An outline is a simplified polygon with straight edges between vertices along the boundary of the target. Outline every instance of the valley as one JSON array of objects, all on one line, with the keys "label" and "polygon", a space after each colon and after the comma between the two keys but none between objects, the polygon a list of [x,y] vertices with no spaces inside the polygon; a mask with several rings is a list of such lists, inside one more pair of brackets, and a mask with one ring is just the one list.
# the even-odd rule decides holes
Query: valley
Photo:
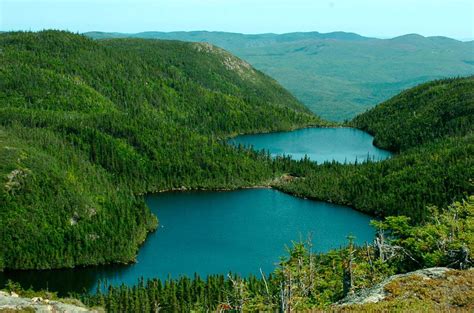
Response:
[{"label": "valley", "polygon": [[[439,266],[464,270],[472,264],[474,171],[474,80],[473,76],[436,80],[409,89],[344,123],[330,122],[314,114],[274,80],[221,48],[203,43],[128,38],[96,40],[64,31],[8,32],[0,33],[0,174],[4,181],[0,194],[0,280],[13,279],[24,283],[21,287],[50,288],[65,294],[71,291],[88,306],[98,306],[110,311],[152,311],[159,305],[170,311],[211,311],[223,305],[250,311],[271,311],[289,304],[294,310],[326,309],[352,292],[368,289],[391,275]],[[7,291],[26,292],[10,281]],[[343,40],[367,41],[352,35]],[[304,241],[309,232],[314,235],[312,243]],[[188,190],[184,192],[157,192],[165,190]],[[263,185],[273,189],[251,189]]]},{"label": "valley", "polygon": [[[66,296],[68,292],[95,291],[98,281],[105,281],[116,286],[124,283],[132,287],[141,277],[146,279],[159,278],[165,280],[169,277],[176,279],[182,276],[192,277],[196,274],[202,277],[213,274],[232,272],[241,276],[259,275],[259,269],[270,274],[285,251],[294,242],[311,236],[314,252],[326,252],[344,245],[351,234],[359,245],[372,241],[374,232],[369,224],[371,217],[355,211],[347,207],[296,198],[271,189],[246,189],[233,191],[179,191],[151,194],[146,197],[147,205],[159,219],[158,229],[149,235],[141,247],[134,264],[42,271],[6,271],[0,274],[0,285],[5,284],[9,278],[27,286],[32,286],[36,289],[48,289]],[[308,128],[302,130],[236,137],[228,141],[234,145],[251,145],[254,150],[269,150],[275,158],[274,149],[271,145],[277,138],[280,148],[278,157],[288,156],[298,161],[306,155],[313,162],[323,163],[336,161],[341,163],[358,161],[378,160],[388,157],[390,152],[372,146],[373,138],[364,132],[347,128]],[[299,154],[295,154],[292,148],[295,143],[303,144],[298,147]],[[329,147],[324,151],[311,151],[315,147]],[[254,143],[260,139],[260,146]]]},{"label": "valley", "polygon": [[133,34],[92,32],[85,33],[90,37],[99,39],[110,38],[136,38],[178,40],[194,42],[207,42],[226,49],[277,80],[311,110],[324,119],[338,121],[349,120],[406,89],[431,80],[459,76],[474,75],[473,49],[474,41],[464,42],[440,36],[426,37],[415,34],[410,34],[389,39],[382,39],[366,37],[353,33],[342,32],[322,33],[314,32],[278,34],[246,34],[219,32],[194,31],[190,32],[145,32]]}]

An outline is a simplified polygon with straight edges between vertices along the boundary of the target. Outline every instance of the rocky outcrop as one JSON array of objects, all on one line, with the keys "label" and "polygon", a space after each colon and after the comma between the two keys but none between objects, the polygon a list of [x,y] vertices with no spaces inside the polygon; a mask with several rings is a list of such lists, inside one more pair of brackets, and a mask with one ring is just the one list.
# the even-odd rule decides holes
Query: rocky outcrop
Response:
[{"label": "rocky outcrop", "polygon": [[408,273],[404,274],[394,275],[384,280],[380,283],[371,288],[361,290],[353,294],[349,295],[340,301],[339,300],[338,305],[350,305],[357,304],[376,303],[381,301],[385,299],[388,294],[386,290],[386,286],[391,283],[397,280],[415,275],[424,279],[437,279],[444,278],[446,273],[451,269],[443,267],[435,267],[431,268],[423,269]]},{"label": "rocky outcrop", "polygon": [[36,312],[47,313],[51,312],[58,313],[83,313],[90,312],[99,313],[100,311],[89,309],[82,305],[78,300],[74,300],[74,304],[70,304],[58,301],[54,301],[38,297],[28,298],[24,298],[13,292],[11,293],[0,291],[0,312],[31,312]]}]

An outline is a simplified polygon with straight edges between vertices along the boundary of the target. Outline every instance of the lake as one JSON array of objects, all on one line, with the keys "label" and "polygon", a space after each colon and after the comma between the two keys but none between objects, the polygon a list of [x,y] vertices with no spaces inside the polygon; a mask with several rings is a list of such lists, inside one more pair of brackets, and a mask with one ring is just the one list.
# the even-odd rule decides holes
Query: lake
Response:
[{"label": "lake", "polygon": [[[247,189],[227,192],[210,191],[171,192],[148,196],[146,200],[152,212],[158,216],[160,224],[156,232],[150,234],[139,252],[136,265],[114,265],[63,270],[35,271],[6,271],[0,274],[1,286],[8,279],[18,281],[25,287],[45,288],[65,294],[70,291],[81,292],[94,290],[99,280],[117,284],[135,284],[139,278],[160,278],[200,275],[227,273],[231,271],[242,275],[259,274],[260,268],[267,274],[273,271],[281,256],[286,256],[285,246],[291,246],[292,241],[305,240],[311,234],[314,251],[323,252],[347,244],[347,235],[353,235],[360,244],[373,239],[374,231],[369,225],[370,217],[347,207],[297,198],[272,189]],[[359,130],[348,128],[309,128],[290,132],[243,136],[229,140],[235,144],[251,145],[256,149],[268,149],[273,156],[285,154],[297,159],[306,155],[313,161],[322,162],[326,161],[353,162],[368,159],[381,160],[389,157],[390,153],[372,146],[372,136]]]},{"label": "lake", "polygon": [[374,232],[369,225],[370,217],[347,207],[297,198],[272,189],[247,189],[243,190],[223,192],[200,191],[192,192],[171,192],[148,196],[147,202],[151,209],[160,219],[160,225],[157,231],[151,234],[139,251],[137,263],[127,266],[106,266],[65,270],[41,271],[8,271],[0,275],[0,282],[9,278],[19,281],[23,285],[63,292],[72,291],[82,292],[94,290],[99,279],[108,281],[115,284],[135,284],[139,277],[151,278],[155,277],[164,278],[185,275],[191,276],[196,272],[202,275],[232,272],[244,275],[259,274],[260,267],[267,274],[273,270],[280,257],[285,255],[285,246],[291,246],[292,241],[306,240],[308,235],[312,234],[313,250],[318,251],[326,251],[346,244],[348,235],[356,235],[356,242],[361,243],[372,240]]},{"label": "lake", "polygon": [[357,160],[359,162],[369,159],[376,161],[384,160],[391,156],[390,152],[373,146],[373,137],[369,134],[358,129],[350,128],[307,128],[288,132],[280,132],[264,134],[248,135],[243,135],[230,139],[229,143],[251,147],[256,150],[268,150],[272,156],[279,156],[286,155],[291,157],[296,160],[302,159],[306,155],[313,161],[320,163],[334,160],[341,163],[353,163]]}]

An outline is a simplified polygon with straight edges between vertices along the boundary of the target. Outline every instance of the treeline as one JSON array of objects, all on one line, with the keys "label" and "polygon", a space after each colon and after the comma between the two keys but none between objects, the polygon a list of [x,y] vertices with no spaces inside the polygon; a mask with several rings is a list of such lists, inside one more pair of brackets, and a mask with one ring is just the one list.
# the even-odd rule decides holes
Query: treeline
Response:
[{"label": "treeline", "polygon": [[[184,277],[177,279],[168,279],[163,282],[159,279],[141,280],[133,287],[123,285],[119,286],[108,286],[99,282],[96,295],[83,295],[81,299],[86,305],[104,307],[107,312],[155,312],[161,310],[168,312],[182,312],[226,310],[233,308],[231,304],[239,302],[241,297],[245,297],[249,300],[249,296],[264,295],[266,291],[265,280],[254,277],[244,278],[229,274],[228,276],[220,275],[210,275],[205,280],[196,275],[192,278]],[[273,295],[278,290],[272,290]]]},{"label": "treeline", "polygon": [[444,207],[453,201],[458,200],[469,194],[474,193],[474,185],[472,180],[474,176],[474,136],[471,134],[464,137],[454,137],[438,141],[408,150],[387,160],[380,162],[365,162],[357,164],[349,164],[329,163],[318,165],[300,162],[288,168],[301,177],[289,183],[278,184],[275,187],[285,192],[303,197],[347,205],[366,213],[380,216],[403,215],[411,217],[415,221],[421,222],[430,214],[426,206],[433,205]]},{"label": "treeline", "polygon": [[374,142],[377,146],[394,151],[402,151],[431,142],[439,138],[453,137],[461,137],[474,131],[474,76],[470,77],[440,80],[426,83],[408,90],[379,105],[365,113],[354,118],[349,125],[362,129],[374,135]]},{"label": "treeline", "polygon": [[103,169],[89,162],[87,156],[73,148],[49,130],[39,129],[33,132],[28,128],[17,127],[7,130],[0,128],[0,140],[3,145],[1,154],[0,171],[7,174],[0,196],[0,237],[2,241],[1,250],[0,267],[15,268],[41,268],[72,267],[78,264],[101,264],[113,262],[128,262],[136,257],[137,247],[145,238],[148,232],[156,228],[156,219],[145,205],[143,199],[132,194],[126,186],[116,183],[114,177]]},{"label": "treeline", "polygon": [[[160,309],[167,312],[252,311],[279,311],[283,312],[327,309],[346,295],[373,286],[388,276],[427,267],[445,266],[461,269],[468,269],[473,264],[474,234],[471,226],[474,221],[474,196],[441,209],[430,207],[431,216],[423,223],[416,225],[405,216],[390,217],[382,221],[373,222],[373,226],[377,229],[377,236],[374,243],[358,247],[352,244],[352,239],[348,237],[348,246],[322,254],[313,253],[309,243],[295,243],[274,273],[268,276],[243,278],[232,275],[213,275],[204,280],[197,276],[192,278],[169,279],[163,282],[155,279],[145,281],[141,280],[134,286],[109,286],[99,283],[97,294],[75,295],[87,305],[104,307],[107,312],[155,312]],[[451,302],[452,308],[465,309],[472,304],[470,298]],[[418,303],[422,308],[424,303]]]},{"label": "treeline", "polygon": [[286,129],[323,123],[274,81],[223,50],[203,44],[147,40],[119,40],[95,41],[72,33],[56,31],[0,33],[0,174],[3,186],[0,190],[0,268],[43,269],[133,261],[139,244],[145,239],[146,233],[156,227],[156,218],[152,216],[139,194],[184,186],[191,188],[234,188],[254,185],[273,178],[277,170],[267,155],[220,144],[221,139],[232,134]]},{"label": "treeline", "polygon": [[355,118],[349,125],[356,126],[373,134],[375,144],[397,152],[392,158],[381,162],[365,162],[361,164],[347,164],[327,163],[320,166],[307,161],[295,162],[286,161],[286,166],[300,178],[288,183],[277,185],[280,190],[300,196],[352,206],[358,210],[379,216],[406,215],[419,222],[424,220],[429,214],[426,207],[430,205],[445,207],[450,203],[474,192],[474,139],[473,135],[474,123],[474,77],[468,77],[431,82],[406,91],[390,100]]}]

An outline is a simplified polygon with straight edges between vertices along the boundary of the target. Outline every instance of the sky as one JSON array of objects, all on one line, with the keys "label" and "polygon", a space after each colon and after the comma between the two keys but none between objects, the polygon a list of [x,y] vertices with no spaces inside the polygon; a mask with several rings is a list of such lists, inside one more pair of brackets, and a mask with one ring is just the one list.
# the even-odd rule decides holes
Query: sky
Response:
[{"label": "sky", "polygon": [[199,30],[236,32],[253,34],[260,33],[282,33],[302,31],[317,31],[321,32],[342,31],[354,32],[362,35],[383,38],[388,38],[410,33],[416,33],[426,36],[445,36],[463,40],[474,39],[474,0],[274,0],[102,0],[0,0],[0,31],[19,30],[63,29],[75,32],[102,31],[134,33],[144,31],[184,31]]}]

